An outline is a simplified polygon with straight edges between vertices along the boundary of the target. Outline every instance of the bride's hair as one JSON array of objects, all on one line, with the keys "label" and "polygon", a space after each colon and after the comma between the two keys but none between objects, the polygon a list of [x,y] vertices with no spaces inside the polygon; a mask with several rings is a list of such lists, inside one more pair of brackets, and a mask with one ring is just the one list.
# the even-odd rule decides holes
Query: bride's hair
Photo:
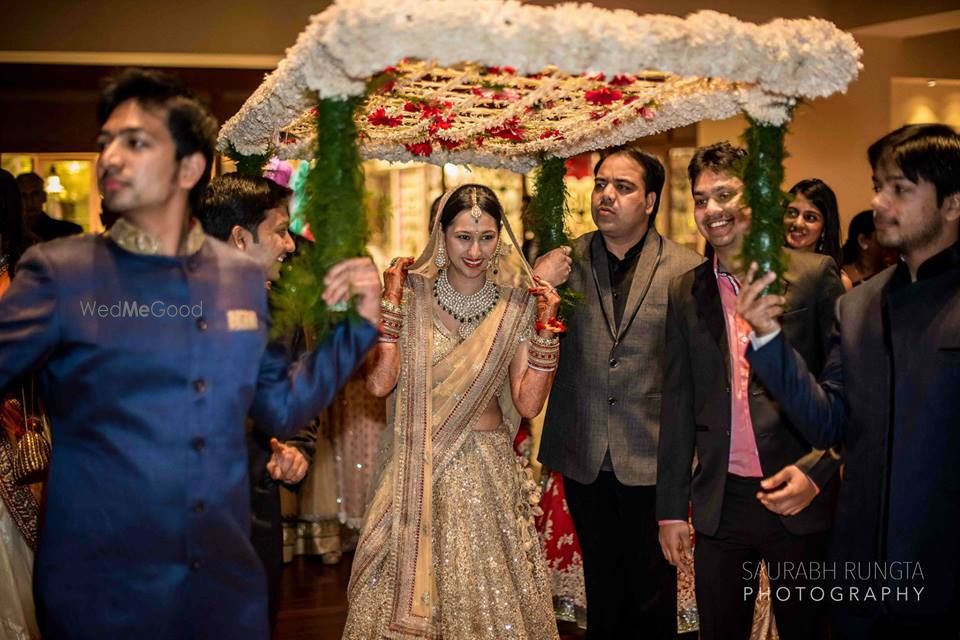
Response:
[{"label": "bride's hair", "polygon": [[448,199],[440,214],[440,227],[444,232],[457,215],[464,211],[469,211],[476,205],[485,213],[493,217],[499,228],[504,213],[501,204],[493,191],[488,187],[477,184],[465,184],[455,189]]}]

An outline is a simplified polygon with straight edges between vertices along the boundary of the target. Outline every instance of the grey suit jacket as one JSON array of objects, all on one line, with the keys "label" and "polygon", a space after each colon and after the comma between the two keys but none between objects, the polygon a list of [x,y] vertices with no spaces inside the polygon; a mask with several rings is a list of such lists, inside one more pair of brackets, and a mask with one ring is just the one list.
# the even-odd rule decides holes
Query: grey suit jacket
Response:
[{"label": "grey suit jacket", "polygon": [[596,480],[608,446],[617,480],[631,486],[656,484],[656,473],[665,322],[668,285],[674,277],[693,268],[704,259],[699,255],[659,235],[654,228],[649,230],[639,257],[620,327],[614,326],[613,300],[606,252],[599,232],[586,233],[575,241],[573,266],[568,282],[583,297],[569,318],[569,331],[561,340],[560,360],[547,411],[539,456],[542,463],[581,484]]},{"label": "grey suit jacket", "polygon": [[[670,393],[662,405],[657,496],[657,520],[685,520],[692,500],[695,530],[713,536],[720,523],[731,445],[730,351],[721,298],[712,264],[705,263],[676,279],[670,287],[664,382]],[[786,529],[795,535],[824,531],[831,526],[839,482],[833,481],[840,463],[833,455],[814,448],[791,424],[783,410],[753,374],[749,384],[750,414],[762,471],[767,478],[788,465],[797,464],[820,487],[820,494],[800,514],[781,518]],[[826,358],[835,302],[844,291],[835,262],[826,256],[788,250],[784,314],[781,321],[785,336],[814,371],[820,372]],[[690,476],[695,451],[699,464]]]}]

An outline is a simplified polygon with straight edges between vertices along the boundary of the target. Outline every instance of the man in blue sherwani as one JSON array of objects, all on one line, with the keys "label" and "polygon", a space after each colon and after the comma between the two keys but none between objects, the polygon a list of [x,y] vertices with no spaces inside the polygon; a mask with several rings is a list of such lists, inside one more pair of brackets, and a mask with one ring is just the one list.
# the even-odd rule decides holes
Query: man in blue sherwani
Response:
[{"label": "man in blue sherwani", "polygon": [[266,346],[269,320],[263,267],[251,258],[206,235],[191,216],[208,180],[217,122],[170,77],[131,69],[114,79],[101,97],[98,178],[105,207],[121,216],[107,234],[61,239],[34,247],[23,256],[10,289],[0,301],[0,390],[24,373],[38,371],[52,425],[54,446],[45,517],[35,563],[35,587],[41,631],[49,638],[268,638],[266,589],[263,570],[250,543],[250,508],[244,421],[247,414],[283,440],[321,411],[376,341],[380,293],[378,273],[370,260],[356,259],[337,264],[325,277],[324,299],[329,305],[355,294],[361,321],[339,325],[327,341],[293,364],[282,346]]}]

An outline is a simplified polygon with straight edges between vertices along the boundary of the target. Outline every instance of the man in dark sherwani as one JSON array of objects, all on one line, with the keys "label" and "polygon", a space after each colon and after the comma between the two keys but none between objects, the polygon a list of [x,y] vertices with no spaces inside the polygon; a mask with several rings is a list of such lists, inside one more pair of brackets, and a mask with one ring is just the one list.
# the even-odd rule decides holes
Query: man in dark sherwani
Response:
[{"label": "man in dark sherwani", "polygon": [[960,543],[957,498],[960,493],[960,316],[960,137],[947,125],[929,124],[903,126],[875,142],[868,150],[875,194],[872,202],[878,243],[900,253],[900,261],[838,299],[830,354],[818,381],[783,337],[783,298],[759,294],[772,279],[769,274],[744,289],[738,307],[755,332],[748,356],[751,365],[802,435],[817,447],[842,446],[846,463],[830,552],[837,571],[832,577],[833,637],[841,640],[923,638],[957,638],[960,633]]}]

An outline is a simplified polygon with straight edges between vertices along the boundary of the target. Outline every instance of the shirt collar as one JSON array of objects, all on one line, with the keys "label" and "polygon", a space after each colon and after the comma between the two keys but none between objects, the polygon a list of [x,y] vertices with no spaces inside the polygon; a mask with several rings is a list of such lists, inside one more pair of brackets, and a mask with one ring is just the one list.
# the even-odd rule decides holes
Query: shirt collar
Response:
[{"label": "shirt collar", "polygon": [[613,265],[618,265],[622,263],[628,263],[636,258],[642,250],[645,240],[649,233],[649,226],[647,230],[638,242],[625,252],[624,257],[621,259],[611,253],[607,247],[605,240],[601,233],[601,239],[609,261]]},{"label": "shirt collar", "polygon": [[719,264],[719,260],[715,253],[713,260],[713,268],[714,274],[718,281],[722,278],[726,279],[731,285],[735,294],[739,295],[741,284],[738,278],[732,273],[723,270]]},{"label": "shirt collar", "polygon": [[[925,280],[939,276],[954,268],[960,266],[960,240],[939,253],[931,257],[921,264],[917,271],[917,281]],[[897,288],[911,284],[909,268],[901,256],[898,263],[890,284]]]},{"label": "shirt collar", "polygon": [[[140,255],[159,255],[159,242],[153,235],[137,226],[125,218],[120,216],[104,235],[120,247],[128,252]],[[195,219],[191,219],[187,235],[180,251],[181,255],[191,255],[199,251],[205,241],[205,235],[201,224]]]}]

